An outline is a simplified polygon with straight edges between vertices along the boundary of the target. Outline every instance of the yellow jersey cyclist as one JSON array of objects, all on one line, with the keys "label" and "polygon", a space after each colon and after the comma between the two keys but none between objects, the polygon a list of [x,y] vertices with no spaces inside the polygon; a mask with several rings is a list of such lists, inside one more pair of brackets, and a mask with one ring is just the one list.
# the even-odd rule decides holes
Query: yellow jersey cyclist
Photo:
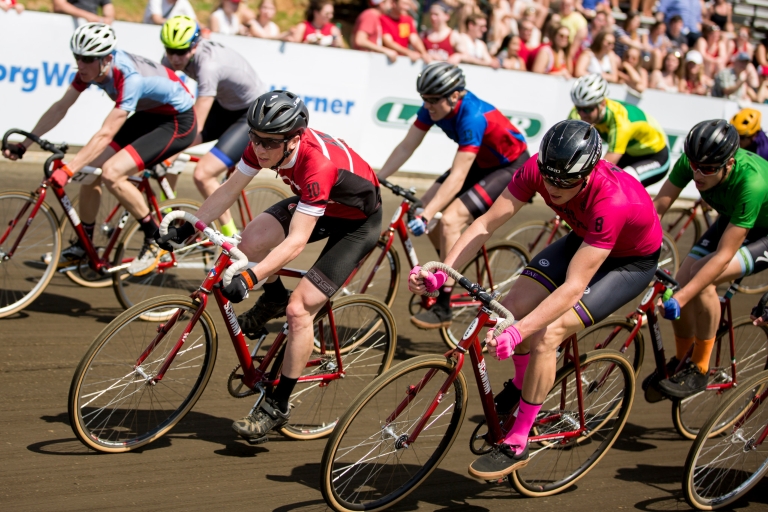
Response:
[{"label": "yellow jersey cyclist", "polygon": [[[176,71],[182,71],[197,82],[197,93],[194,107],[198,122],[198,132],[192,145],[218,140],[216,144],[196,165],[193,177],[196,186],[204,198],[208,197],[220,186],[217,177],[236,164],[249,142],[247,118],[248,107],[267,90],[250,64],[236,51],[217,42],[201,39],[199,24],[188,16],[175,16],[164,23],[161,30],[161,40],[165,48],[162,64]],[[221,231],[225,236],[231,236],[237,231],[231,215],[228,210],[220,217]]]},{"label": "yellow jersey cyclist", "polygon": [[[463,229],[486,211],[505,188],[514,173],[529,157],[525,138],[499,110],[466,90],[465,76],[460,68],[446,62],[436,62],[426,66],[417,79],[417,90],[424,103],[404,139],[394,150],[378,173],[379,179],[385,179],[399,169],[412,155],[433,125],[437,125],[458,147],[451,168],[435,181],[421,199],[425,206],[423,211],[408,224],[415,237],[427,233],[427,223],[439,212],[443,212],[438,227],[429,232],[430,239],[439,254],[445,255],[459,237]],[[421,329],[433,329],[451,325],[450,296],[452,287],[450,282],[441,288],[435,304],[429,309],[411,317],[411,322]]]},{"label": "yellow jersey cyclist", "polygon": [[663,179],[670,167],[670,154],[667,146],[666,135],[656,120],[635,106],[623,104],[607,98],[608,84],[600,74],[590,74],[582,77],[573,84],[570,95],[574,105],[568,119],[580,119],[593,125],[606,143],[608,149],[603,159],[615,164],[626,172],[633,175],[646,187]]},{"label": "yellow jersey cyclist", "polygon": [[[709,120],[695,125],[686,137],[683,154],[676,163],[654,202],[659,216],[663,215],[679,195],[682,189],[692,180],[704,200],[721,215],[696,243],[681,265],[676,277],[683,287],[673,297],[663,303],[662,311],[665,318],[673,320],[676,346],[676,354],[667,367],[673,370],[693,344],[692,360],[685,368],[668,379],[657,383],[658,389],[670,397],[683,398],[706,389],[708,366],[719,320],[720,304],[715,285],[768,269],[768,175],[768,162],[755,154],[739,148],[739,136],[735,127],[724,120]],[[649,379],[644,385],[652,385]]]},{"label": "yellow jersey cyclist", "polygon": [[736,129],[740,138],[740,147],[757,154],[763,158],[768,160],[768,138],[761,127],[761,112],[755,109],[745,108],[733,116],[731,123]]},{"label": "yellow jersey cyclist", "polygon": [[[69,163],[51,175],[54,186],[63,187],[73,175],[87,165],[101,167],[103,175],[92,183],[80,187],[79,216],[87,235],[92,237],[101,197],[101,182],[139,222],[144,235],[144,244],[127,271],[135,276],[145,274],[156,266],[160,253],[153,239],[157,226],[139,190],[128,181],[128,177],[144,169],[155,165],[185,149],[192,143],[197,132],[193,97],[173,71],[153,61],[118,49],[115,31],[104,23],[87,23],[77,28],[70,41],[70,48],[77,63],[77,73],[61,99],[54,103],[43,115],[31,131],[40,137],[58,125],[83,92],[92,85],[102,89],[115,103],[100,129]],[[62,262],[81,260],[86,251],[78,242],[62,251]],[[5,151],[4,157],[14,159],[21,157],[32,141],[27,139]]]},{"label": "yellow jersey cyclist", "polygon": [[[469,473],[480,480],[496,480],[529,463],[527,437],[541,406],[555,381],[557,349],[566,337],[600,321],[642,292],[652,279],[657,268],[662,238],[661,226],[649,195],[638,181],[611,163],[600,159],[602,145],[599,133],[587,123],[577,120],[566,120],[556,124],[543,136],[538,153],[525,163],[487,213],[480,217],[464,232],[445,258],[445,264],[458,268],[473,257],[484,242],[538,193],[550,207],[573,227],[573,231],[536,254],[502,302],[519,321],[494,340],[491,329],[486,337],[490,353],[499,359],[513,358],[515,376],[495,398],[498,412],[509,413],[519,403],[518,413],[513,426],[502,444],[470,465]],[[409,276],[409,289],[420,294],[437,289],[446,278],[443,272],[428,273],[416,267]]]}]

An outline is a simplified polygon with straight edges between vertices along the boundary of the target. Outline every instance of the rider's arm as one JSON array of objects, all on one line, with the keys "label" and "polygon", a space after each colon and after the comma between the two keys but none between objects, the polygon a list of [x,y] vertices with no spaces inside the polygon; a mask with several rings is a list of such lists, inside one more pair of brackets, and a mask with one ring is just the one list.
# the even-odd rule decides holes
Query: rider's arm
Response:
[{"label": "rider's arm", "polygon": [[128,112],[118,108],[114,108],[108,115],[101,128],[77,154],[67,165],[71,172],[77,172],[101,154],[105,150],[119,130],[125,122],[128,116]]},{"label": "rider's arm", "polygon": [[393,37],[389,34],[382,34],[382,45],[387,48],[389,48],[397,52],[398,54],[408,56],[412,53],[410,49],[402,46],[394,41]]},{"label": "rider's arm", "polygon": [[294,259],[302,252],[306,245],[318,220],[320,217],[296,211],[293,215],[290,225],[288,236],[260,262],[252,269],[259,280],[263,279],[272,275]]},{"label": "rider's arm", "polygon": [[103,5],[102,8],[103,19],[104,23],[111,24],[115,19],[115,10],[113,4],[109,3],[110,4]]},{"label": "rider's arm", "polygon": [[195,139],[191,145],[192,146],[202,143],[202,132],[206,121],[209,114],[215,98],[214,96],[202,96],[197,98],[194,107],[198,128],[198,133]]},{"label": "rider's arm", "polygon": [[415,31],[410,34],[409,38],[409,42],[420,55],[422,59],[425,63],[430,63],[432,60],[431,56],[427,52],[425,46],[422,40]]},{"label": "rider's arm", "polygon": [[[67,89],[63,97],[59,100],[51,105],[48,110],[44,113],[31,131],[34,135],[41,136],[53,129],[65,116],[69,109],[79,97],[80,93],[70,85]],[[27,148],[33,143],[30,139],[26,139],[21,143]]]},{"label": "rider's arm", "polygon": [[441,211],[450,204],[461,189],[470,169],[476,158],[477,153],[465,151],[458,151],[455,156],[453,163],[447,178],[440,186],[434,196],[426,206],[422,215],[428,219],[432,219],[436,213]]},{"label": "rider's arm", "polygon": [[654,199],[654,205],[659,216],[663,216],[669,208],[679,196],[683,188],[680,188],[671,183],[669,179],[667,179],[662,186],[658,194]]},{"label": "rider's arm", "polygon": [[238,171],[234,173],[206,199],[195,214],[200,220],[207,224],[218,218],[233,205],[238,198],[241,191],[249,184],[253,177]]},{"label": "rider's arm", "polygon": [[102,21],[101,17],[96,14],[90,12],[79,8],[73,5],[66,0],[53,0],[53,9],[55,13],[61,13],[76,17],[83,18],[89,22],[98,22]]},{"label": "rider's arm", "polygon": [[386,179],[399,169],[412,155],[421,143],[426,135],[427,131],[423,130],[412,125],[401,143],[398,144],[382,167],[378,174],[378,179]]}]

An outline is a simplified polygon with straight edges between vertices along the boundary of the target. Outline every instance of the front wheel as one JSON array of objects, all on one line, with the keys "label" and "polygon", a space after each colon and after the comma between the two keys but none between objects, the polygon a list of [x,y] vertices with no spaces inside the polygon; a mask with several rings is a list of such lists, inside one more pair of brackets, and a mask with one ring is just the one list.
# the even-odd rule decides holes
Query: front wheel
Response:
[{"label": "front wheel", "polygon": [[668,232],[663,232],[662,242],[658,266],[663,269],[669,271],[671,275],[676,275],[679,268],[680,260],[678,249],[672,236]]}]

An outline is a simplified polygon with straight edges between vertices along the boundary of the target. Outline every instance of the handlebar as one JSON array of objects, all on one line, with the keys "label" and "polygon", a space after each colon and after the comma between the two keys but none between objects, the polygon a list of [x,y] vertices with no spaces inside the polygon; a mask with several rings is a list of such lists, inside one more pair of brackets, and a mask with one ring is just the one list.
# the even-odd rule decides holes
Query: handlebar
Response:
[{"label": "handlebar", "polygon": [[31,133],[18,129],[9,129],[4,135],[2,139],[2,150],[5,151],[8,147],[8,139],[11,135],[18,134],[28,138],[40,146],[43,150],[51,152],[53,154],[44,162],[44,170],[47,177],[50,177],[50,170],[54,161],[63,159],[69,147],[67,143],[55,144],[41,138]]},{"label": "handlebar", "polygon": [[234,276],[241,271],[246,268],[249,263],[248,258],[226,237],[201,221],[191,213],[177,210],[171,212],[164,217],[160,225],[159,230],[161,235],[167,235],[169,224],[173,221],[179,219],[183,219],[191,223],[194,227],[200,231],[213,243],[217,246],[221,247],[233,257],[234,261],[222,274],[222,281],[224,286],[228,286]]},{"label": "handlebar", "polygon": [[751,312],[751,315],[756,318],[761,318],[765,321],[768,321],[768,311],[766,311],[766,305],[768,302],[768,293],[765,293],[761,298],[758,303]]},{"label": "handlebar", "polygon": [[408,190],[404,188],[397,185],[391,183],[384,179],[380,179],[379,182],[380,184],[389,189],[395,194],[399,196],[404,198],[410,202],[416,207],[422,206],[421,201],[412,193]]},{"label": "handlebar", "polygon": [[660,268],[657,268],[655,274],[656,278],[670,286],[673,291],[678,291],[681,287],[679,283],[670,275]]},{"label": "handlebar", "polygon": [[[479,300],[487,307],[505,319],[495,326],[494,336],[497,337],[508,327],[514,322],[514,318],[511,312],[506,309],[478,284],[474,284],[454,269],[443,263],[434,261],[425,264],[422,269],[428,272],[432,272],[436,270],[442,270]],[[436,296],[437,292],[427,293],[428,296]]]}]

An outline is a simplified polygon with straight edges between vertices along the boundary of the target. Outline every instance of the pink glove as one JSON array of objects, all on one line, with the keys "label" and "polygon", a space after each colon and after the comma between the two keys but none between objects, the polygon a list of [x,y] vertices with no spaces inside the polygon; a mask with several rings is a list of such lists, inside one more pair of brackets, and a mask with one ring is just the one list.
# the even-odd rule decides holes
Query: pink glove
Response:
[{"label": "pink glove", "polygon": [[50,181],[55,187],[62,188],[67,184],[69,179],[72,175],[67,172],[68,168],[66,166],[56,170],[51,174]]},{"label": "pink glove", "polygon": [[522,341],[521,335],[515,326],[511,325],[504,330],[501,335],[495,338],[497,343],[494,351],[494,347],[489,347],[489,351],[493,356],[493,352],[495,352],[495,356],[499,361],[508,359],[514,352],[515,347],[519,345]]},{"label": "pink glove", "polygon": [[[434,273],[427,272],[428,275],[424,278],[424,283],[426,290],[430,293],[440,289],[449,277],[443,270],[438,270]],[[416,266],[410,272],[409,276],[418,275],[422,270],[421,266]]]}]

